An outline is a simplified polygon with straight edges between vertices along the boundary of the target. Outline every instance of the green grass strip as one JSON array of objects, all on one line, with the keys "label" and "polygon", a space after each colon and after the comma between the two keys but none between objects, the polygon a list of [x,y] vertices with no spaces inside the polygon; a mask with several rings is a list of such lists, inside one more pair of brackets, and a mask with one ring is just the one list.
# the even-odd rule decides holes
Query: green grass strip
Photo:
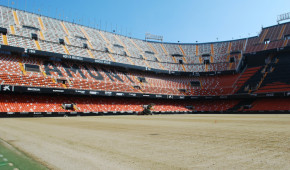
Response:
[{"label": "green grass strip", "polygon": [[3,166],[5,166],[9,164],[7,163],[0,163],[0,167]]},{"label": "green grass strip", "polygon": [[[38,162],[29,157],[23,153],[17,150],[10,145],[0,140],[0,155],[2,155],[4,156],[0,158],[3,159],[7,159],[7,162],[0,162],[0,167],[3,167],[12,163],[13,165],[12,167],[8,166],[11,168],[25,169],[32,170],[45,170],[49,169],[47,168]],[[1,170],[3,169],[1,168],[0,168]]]}]

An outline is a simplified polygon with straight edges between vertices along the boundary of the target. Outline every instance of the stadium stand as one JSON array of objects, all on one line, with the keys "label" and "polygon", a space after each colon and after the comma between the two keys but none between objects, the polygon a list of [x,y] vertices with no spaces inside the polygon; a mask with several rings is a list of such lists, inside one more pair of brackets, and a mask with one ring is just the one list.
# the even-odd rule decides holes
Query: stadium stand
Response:
[{"label": "stadium stand", "polygon": [[272,92],[277,92],[290,91],[290,75],[289,77],[290,70],[289,66],[290,62],[290,59],[288,55],[273,57],[270,64],[269,63],[266,69],[265,67],[265,76],[259,88],[255,93]]},{"label": "stadium stand", "polygon": [[[69,112],[73,111],[78,112],[139,112],[143,110],[143,105],[154,104],[154,112],[179,112],[192,111],[193,109],[197,111],[224,111],[236,104],[239,100],[218,100],[212,101],[184,102],[177,101],[159,100],[145,99],[137,100],[130,98],[123,98],[123,99],[104,97],[95,97],[95,98],[83,96],[79,97],[73,96],[51,96],[20,94],[13,95],[13,96],[5,94],[0,96],[0,112]],[[66,109],[61,106],[65,103],[72,104],[75,106],[70,109]],[[191,106],[191,109],[187,107],[185,106]]]},{"label": "stadium stand", "polygon": [[[1,84],[26,86],[30,84],[32,86],[55,87],[62,87],[74,89],[103,90],[130,92],[141,92],[155,94],[182,95],[178,90],[179,89],[205,91],[197,93],[200,95],[213,95],[230,94],[233,83],[239,74],[230,75],[212,76],[205,76],[198,79],[194,77],[190,78],[186,77],[182,78],[178,78],[172,75],[165,75],[161,78],[160,76],[150,73],[139,73],[117,70],[113,68],[110,69],[98,66],[93,66],[89,64],[80,64],[76,62],[69,61],[65,62],[49,61],[32,57],[19,57],[11,55],[1,55],[0,60],[3,73],[1,75]],[[27,71],[24,67],[29,64],[30,65],[35,65],[39,67],[39,72],[31,71]],[[193,81],[199,81],[203,86],[203,88],[193,89],[189,83]],[[146,82],[139,82],[138,77],[146,77]],[[140,91],[135,89],[134,86],[140,86]],[[64,84],[58,83],[62,81],[66,82]]]},{"label": "stadium stand", "polygon": [[[207,71],[205,67],[199,67],[196,70],[194,66],[185,66],[179,64],[180,60],[188,64],[203,64],[203,60],[200,56],[204,54],[210,54],[211,47],[213,47],[215,57],[211,57],[211,63],[225,62],[228,42],[224,43],[204,44],[198,45],[199,59],[192,62],[187,56],[191,56],[194,54],[195,50],[189,52],[186,45],[146,42],[138,40],[129,40],[131,39],[123,36],[89,28],[76,24],[58,20],[51,18],[30,13],[5,7],[1,7],[1,14],[9,20],[9,24],[4,20],[1,22],[3,27],[7,29],[9,34],[7,36],[8,41],[7,45],[21,47],[27,49],[31,49],[47,51],[63,54],[68,54],[77,56],[88,57],[113,61],[146,67],[166,69],[173,71],[199,71],[203,68],[201,71]],[[36,35],[37,40],[31,39],[32,34]],[[176,55],[183,56],[181,59],[177,59]],[[83,49],[85,43],[89,50]],[[215,66],[210,70],[217,71]],[[158,64],[152,64],[152,61],[160,63]],[[228,66],[222,69],[227,70]],[[59,44],[62,39],[63,44]],[[182,46],[186,49],[183,51]],[[139,57],[141,52],[142,58]],[[95,54],[97,50],[99,54]],[[101,53],[108,53],[106,54],[100,54]]]},{"label": "stadium stand", "polygon": [[[144,105],[154,103],[154,111],[159,113],[174,112],[220,112],[237,111],[241,112],[264,111],[289,111],[288,107],[281,105],[289,102],[288,98],[290,89],[289,74],[290,22],[263,28],[258,36],[235,40],[221,42],[195,43],[190,44],[157,42],[145,41],[91,28],[81,25],[2,6],[0,6],[0,94],[0,112],[96,112],[133,113],[142,111]],[[74,105],[69,109],[65,109],[65,103]],[[267,106],[262,105],[272,103]]]},{"label": "stadium stand", "polygon": [[262,99],[257,99],[257,100],[253,102],[252,107],[248,109],[245,110],[249,111],[287,111],[287,113],[290,109],[290,104],[289,106],[290,100],[289,98],[264,98]]}]

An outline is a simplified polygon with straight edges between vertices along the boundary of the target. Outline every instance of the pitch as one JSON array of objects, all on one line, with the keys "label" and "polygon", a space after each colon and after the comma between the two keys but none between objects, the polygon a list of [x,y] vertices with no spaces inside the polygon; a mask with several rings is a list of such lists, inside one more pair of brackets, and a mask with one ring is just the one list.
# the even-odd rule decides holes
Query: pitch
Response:
[{"label": "pitch", "polygon": [[41,118],[28,118],[0,119],[0,138],[26,154],[50,169],[290,169],[290,115],[262,115],[216,115],[164,115],[142,116],[120,116]]}]

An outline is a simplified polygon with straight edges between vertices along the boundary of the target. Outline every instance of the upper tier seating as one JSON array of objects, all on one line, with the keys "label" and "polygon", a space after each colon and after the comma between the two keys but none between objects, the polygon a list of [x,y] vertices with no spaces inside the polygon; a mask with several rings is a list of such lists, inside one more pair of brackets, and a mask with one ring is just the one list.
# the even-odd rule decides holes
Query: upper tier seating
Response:
[{"label": "upper tier seating", "polygon": [[[8,40],[8,45],[20,47],[27,49],[33,49],[73,55],[87,57],[147,67],[158,69],[174,71],[202,72],[211,71],[236,70],[239,57],[235,64],[230,64],[228,55],[232,51],[237,51],[243,48],[246,40],[239,40],[231,42],[223,42],[200,44],[182,44],[160,43],[148,42],[127,37],[111,33],[90,28],[73,23],[66,22],[43,16],[1,6],[0,9],[0,23],[2,27],[7,28],[8,32],[7,38]],[[204,54],[211,54],[210,60],[212,64],[204,65],[204,60],[201,56]],[[31,39],[32,33],[38,35],[38,43]],[[59,45],[59,39],[64,39],[65,45]],[[180,55],[180,58],[172,57],[172,55]],[[179,64],[179,59],[183,61],[184,65]],[[84,44],[87,44],[88,49],[84,49]],[[109,53],[105,52],[107,47]],[[288,29],[285,29],[285,34]]]},{"label": "upper tier seating", "polygon": [[289,39],[288,37],[290,33],[290,23],[284,23],[286,24],[282,24],[269,27],[265,28],[264,27],[259,35],[260,36],[250,38],[248,39],[247,44],[246,51],[244,52],[248,53],[266,50],[289,46]]},{"label": "upper tier seating", "polygon": [[[262,31],[259,36],[246,39],[236,40],[224,42],[220,42],[197,44],[181,44],[148,42],[90,28],[76,24],[22,11],[1,6],[0,9],[0,21],[1,27],[7,28],[8,34],[0,36],[0,43],[27,49],[33,49],[93,58],[129,64],[157,69],[175,71],[202,72],[232,70],[236,70],[242,58],[241,51],[248,52],[253,52],[288,46],[289,44],[290,24],[288,23],[262,29]],[[218,87],[212,87],[209,89],[205,87],[200,87],[200,89],[192,88],[188,86],[188,94],[202,94],[207,95],[232,94],[233,87],[225,87],[221,89]],[[161,88],[159,83],[150,82],[152,85],[141,85],[143,92],[163,93],[167,90],[169,94],[181,94],[176,87],[175,90],[169,90],[172,83]],[[48,86],[58,87],[77,88],[84,88],[95,89],[93,85],[94,81],[85,81],[81,80],[72,84],[69,78],[67,84],[61,85],[57,84],[55,85],[51,84]],[[45,75],[41,85],[45,85],[55,81],[53,77],[47,80]],[[27,80],[23,77],[14,77],[18,84],[25,85],[24,81]],[[6,75],[3,72],[1,83],[9,82]],[[21,73],[16,76],[27,76],[40,77],[44,75],[33,75],[29,74],[25,75]],[[31,33],[37,34],[38,40],[31,39]],[[259,90],[267,90],[263,82]],[[64,39],[64,44],[59,44],[59,39]],[[232,57],[236,58],[233,63],[229,62]],[[209,60],[210,64],[204,64],[204,60]],[[84,48],[84,44],[87,44],[88,48]],[[163,84],[168,84],[166,79]],[[266,76],[265,83],[269,79]],[[184,63],[179,65],[180,60]],[[278,85],[286,85],[281,83]],[[122,89],[127,87],[119,87]],[[108,87],[104,86],[105,90]],[[43,61],[38,64],[41,65]],[[118,88],[113,89],[118,90]]]}]

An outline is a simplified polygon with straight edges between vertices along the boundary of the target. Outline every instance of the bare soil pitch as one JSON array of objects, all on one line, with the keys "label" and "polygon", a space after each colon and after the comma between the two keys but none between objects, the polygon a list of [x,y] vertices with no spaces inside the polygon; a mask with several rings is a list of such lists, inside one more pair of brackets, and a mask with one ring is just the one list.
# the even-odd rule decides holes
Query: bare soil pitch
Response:
[{"label": "bare soil pitch", "polygon": [[0,119],[0,138],[48,167],[52,169],[144,169],[290,169],[290,115],[156,115],[152,116],[121,116],[87,117],[41,118],[26,118]]}]

